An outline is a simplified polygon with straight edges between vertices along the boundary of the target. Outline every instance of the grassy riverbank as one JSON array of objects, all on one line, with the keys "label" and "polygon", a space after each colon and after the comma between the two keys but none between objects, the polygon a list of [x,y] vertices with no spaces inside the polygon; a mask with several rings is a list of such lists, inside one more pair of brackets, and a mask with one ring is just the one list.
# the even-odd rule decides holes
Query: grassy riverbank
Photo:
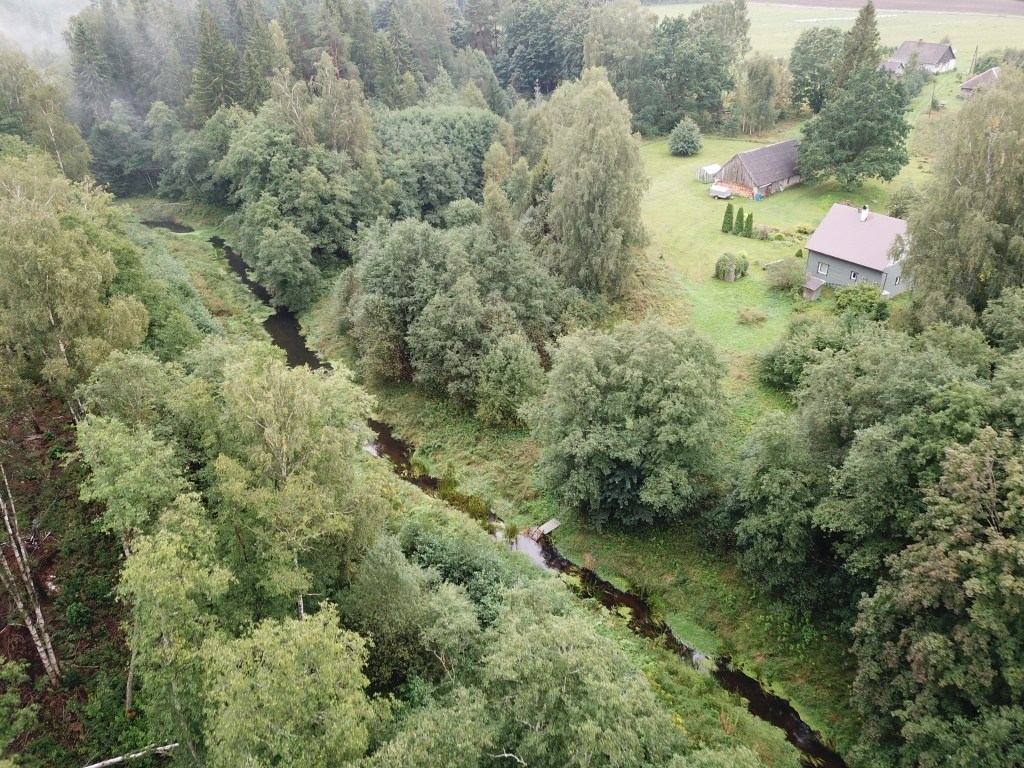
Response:
[{"label": "grassy riverbank", "polygon": [[[441,403],[424,399],[411,387],[374,388],[380,402],[380,416],[401,426],[400,432],[419,443],[418,457],[431,472],[440,473],[453,466],[466,489],[485,493],[489,499],[508,501],[497,510],[512,520],[529,520],[544,512],[545,502],[530,490],[534,448],[526,433],[490,430]],[[599,617],[599,626],[646,676],[692,748],[750,746],[772,768],[798,768],[798,752],[785,741],[782,732],[748,713],[744,700],[723,690],[709,675],[699,673],[664,647],[661,643],[640,638],[628,629],[628,614],[609,611],[589,600],[586,605]],[[181,210],[175,218],[196,228],[192,234],[175,234],[152,229],[152,236],[188,271],[209,308],[243,332],[250,331],[255,338],[264,337],[260,323],[268,310],[251,297],[215,250],[206,241],[210,236],[224,233]],[[433,514],[450,517],[453,527],[475,528],[475,524],[440,501],[426,496],[412,484],[396,482],[393,494],[406,509],[430,508]],[[337,364],[345,362],[344,344],[335,347],[330,356]]]}]

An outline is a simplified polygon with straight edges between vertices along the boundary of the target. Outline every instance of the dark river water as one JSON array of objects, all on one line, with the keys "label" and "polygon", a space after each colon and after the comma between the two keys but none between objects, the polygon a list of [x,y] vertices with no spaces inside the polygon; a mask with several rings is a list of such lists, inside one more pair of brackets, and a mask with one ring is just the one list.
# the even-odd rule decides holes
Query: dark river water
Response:
[{"label": "dark river water", "polygon": [[[636,632],[652,639],[663,638],[667,645],[700,670],[710,672],[725,689],[744,697],[752,714],[784,730],[789,741],[803,753],[805,764],[821,768],[848,768],[841,756],[821,742],[820,735],[804,722],[789,702],[767,691],[759,681],[734,668],[728,657],[709,658],[679,641],[668,627],[653,618],[654,614],[646,602],[638,596],[620,590],[591,571],[576,565],[560,554],[546,536],[537,541],[521,534],[514,545],[542,569],[572,575],[580,581],[579,593],[595,599],[610,608],[628,607],[632,615],[630,626]],[[365,447],[372,454],[388,459],[400,477],[428,491],[438,488],[440,479],[414,472],[411,462],[413,447],[395,437],[390,425],[370,419],[368,425],[374,434],[374,440]],[[327,367],[306,344],[296,317],[291,311],[280,308],[263,323],[275,344],[284,349],[290,366],[308,365],[312,369]],[[248,266],[241,257],[218,236],[209,241],[224,254],[230,267],[255,296],[269,306],[270,294],[247,276]],[[169,221],[143,221],[147,226],[164,228],[177,233],[193,232],[190,227]]]}]

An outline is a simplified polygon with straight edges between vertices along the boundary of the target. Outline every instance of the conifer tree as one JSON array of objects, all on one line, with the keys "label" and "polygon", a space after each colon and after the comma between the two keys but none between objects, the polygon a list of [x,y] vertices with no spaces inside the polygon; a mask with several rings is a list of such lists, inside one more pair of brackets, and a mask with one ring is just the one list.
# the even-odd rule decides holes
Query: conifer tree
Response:
[{"label": "conifer tree", "polygon": [[400,100],[401,80],[399,66],[395,53],[385,32],[379,31],[376,37],[374,64],[371,80],[374,93],[379,100],[390,108],[398,108]]},{"label": "conifer tree", "polygon": [[835,85],[838,90],[844,88],[850,77],[859,67],[866,65],[875,66],[881,58],[879,47],[880,39],[873,0],[868,0],[859,13],[854,25],[844,38],[843,53],[835,74]]},{"label": "conifer tree", "polygon": [[727,204],[721,229],[725,233],[731,233],[733,229],[734,215],[734,210],[731,202]]},{"label": "conifer tree", "polygon": [[743,236],[747,238],[751,238],[753,233],[753,213],[747,214],[743,230]]},{"label": "conifer tree", "polygon": [[242,61],[240,104],[249,112],[256,112],[263,102],[269,98],[270,93],[269,82],[264,75],[256,54],[254,54],[252,47],[246,47]]},{"label": "conifer tree", "polygon": [[732,233],[738,236],[742,236],[745,221],[744,214],[744,209],[740,206],[736,215],[734,226],[732,230]]},{"label": "conifer tree", "polygon": [[384,32],[395,55],[400,72],[411,70],[413,65],[413,56],[410,38],[395,8],[392,7]]},{"label": "conifer tree", "polygon": [[238,88],[238,71],[237,54],[231,43],[225,38],[212,12],[205,7],[200,10],[200,16],[197,59],[193,74],[190,105],[198,123],[202,123],[219,108],[231,104],[235,99]]}]

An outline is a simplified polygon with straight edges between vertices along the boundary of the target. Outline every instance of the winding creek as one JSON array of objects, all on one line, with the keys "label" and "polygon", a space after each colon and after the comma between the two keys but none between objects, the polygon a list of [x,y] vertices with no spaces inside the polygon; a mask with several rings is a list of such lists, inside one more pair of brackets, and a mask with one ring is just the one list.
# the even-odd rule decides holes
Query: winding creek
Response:
[{"label": "winding creek", "polygon": [[[611,610],[626,606],[631,612],[630,627],[639,634],[652,639],[663,638],[667,645],[699,670],[710,672],[725,689],[744,698],[751,713],[763,720],[784,730],[789,741],[803,753],[805,764],[819,768],[847,768],[842,757],[823,743],[819,734],[807,725],[788,701],[766,690],[760,682],[732,665],[728,657],[712,659],[677,640],[671,629],[656,619],[646,602],[638,596],[620,590],[591,571],[575,564],[559,553],[546,535],[538,542],[525,535],[519,535],[514,546],[544,570],[571,575],[579,581],[578,593],[598,600]],[[398,476],[428,491],[437,489],[440,479],[413,472],[411,463],[412,447],[394,436],[390,425],[370,419],[368,425],[376,437],[366,448],[369,452],[389,460]],[[297,317],[289,310],[279,308],[263,324],[276,345],[285,350],[289,367],[307,365],[313,369],[327,367],[306,344]],[[212,237],[209,242],[223,252],[230,268],[261,302],[269,306],[270,294],[247,276],[248,267],[242,258],[219,237]],[[142,221],[145,226],[164,228],[176,233],[194,232],[193,228],[171,221]]]}]

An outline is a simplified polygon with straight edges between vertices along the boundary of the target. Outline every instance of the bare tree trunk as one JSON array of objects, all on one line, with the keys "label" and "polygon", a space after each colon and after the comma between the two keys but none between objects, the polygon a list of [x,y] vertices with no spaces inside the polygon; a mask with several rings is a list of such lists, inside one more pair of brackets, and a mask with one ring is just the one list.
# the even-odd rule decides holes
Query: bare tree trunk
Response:
[{"label": "bare tree trunk", "polygon": [[[171,686],[175,709],[179,719],[180,726],[195,765],[201,765],[196,747],[191,738],[189,728],[182,709],[180,701],[180,697],[177,682],[172,675]],[[169,664],[170,650],[170,644],[165,631],[161,631],[161,637],[164,650],[167,655]]]},{"label": "bare tree trunk", "polygon": [[[55,686],[60,684],[61,678],[60,667],[47,629],[39,595],[32,576],[28,554],[18,526],[15,504],[4,468],[0,464],[0,473],[3,477],[6,494],[6,500],[0,493],[0,511],[4,519],[4,525],[17,567],[17,575],[12,571],[2,544],[0,542],[0,558],[2,565],[4,585],[12,595],[33,640],[50,680]],[[26,599],[32,609],[31,614],[25,606]]]},{"label": "bare tree trunk", "polygon": [[[300,620],[304,618],[304,602],[302,593],[300,592],[298,596],[298,611]],[[297,571],[301,573],[296,553],[293,556],[294,563]]]},{"label": "bare tree trunk", "polygon": [[125,712],[127,716],[133,711],[133,686],[138,654],[138,622],[137,618],[133,620],[133,638],[131,644],[131,657],[127,676],[126,689]]},{"label": "bare tree trunk", "polygon": [[154,745],[150,745],[139,751],[101,761],[84,767],[85,768],[104,768],[142,757],[152,754],[158,755],[167,753],[178,747],[179,743],[173,743],[158,747]]}]

